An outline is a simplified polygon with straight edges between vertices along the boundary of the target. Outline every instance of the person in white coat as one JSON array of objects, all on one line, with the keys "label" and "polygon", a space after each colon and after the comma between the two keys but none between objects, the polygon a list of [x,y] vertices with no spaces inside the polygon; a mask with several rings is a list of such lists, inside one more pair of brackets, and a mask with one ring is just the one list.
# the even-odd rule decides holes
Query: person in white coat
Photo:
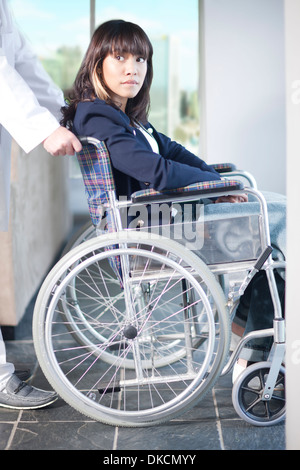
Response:
[{"label": "person in white coat", "polygon": [[[81,144],[74,134],[59,125],[60,108],[64,105],[64,99],[61,90],[52,82],[28,44],[17,28],[6,0],[0,0],[0,231],[7,231],[8,227],[10,191],[10,165],[11,143],[12,137],[27,154],[42,142],[47,151],[53,155],[71,155],[81,150]],[[48,405],[58,398],[54,392],[48,392],[30,386],[21,380],[21,375],[16,372],[13,364],[6,362],[6,353],[4,341],[0,329],[0,406],[17,409],[40,408]]]}]

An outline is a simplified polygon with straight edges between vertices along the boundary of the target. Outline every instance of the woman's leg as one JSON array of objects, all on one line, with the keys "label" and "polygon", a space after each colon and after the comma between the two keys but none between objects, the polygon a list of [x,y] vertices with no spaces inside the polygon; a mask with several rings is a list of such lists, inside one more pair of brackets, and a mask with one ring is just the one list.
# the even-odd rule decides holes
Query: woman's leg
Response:
[{"label": "woman's leg", "polygon": [[[240,304],[237,310],[237,316],[244,316],[247,312],[247,317],[245,329],[245,334],[254,331],[273,327],[274,309],[267,278],[265,271],[259,271],[255,276],[247,288],[244,294],[241,298]],[[273,337],[266,337],[252,340],[246,344],[241,353],[240,358],[253,362],[256,362],[267,359],[273,341]],[[285,282],[279,274],[275,270],[275,278],[282,309],[284,313]]]}]

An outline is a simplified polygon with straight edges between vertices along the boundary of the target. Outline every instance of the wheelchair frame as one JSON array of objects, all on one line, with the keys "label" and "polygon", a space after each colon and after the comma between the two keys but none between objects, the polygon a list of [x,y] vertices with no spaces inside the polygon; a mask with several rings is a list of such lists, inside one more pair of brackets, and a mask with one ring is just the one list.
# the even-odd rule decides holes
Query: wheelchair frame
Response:
[{"label": "wheelchair frame", "polygon": [[[226,165],[220,165],[217,171],[225,170],[226,177],[241,177],[246,179],[251,187],[244,187],[241,182],[229,179],[216,183],[201,183],[177,190],[163,191],[146,190],[133,194],[131,200],[121,201],[117,200],[111,177],[111,168],[105,169],[103,178],[104,190],[95,202],[99,207],[99,198],[105,196],[105,208],[110,214],[108,235],[95,236],[94,225],[84,230],[91,239],[82,243],[81,235],[72,241],[72,247],[49,273],[40,291],[34,312],[33,335],[37,355],[44,373],[56,391],[70,404],[83,413],[105,423],[126,426],[143,426],[154,425],[173,418],[186,411],[204,397],[219,377],[230,372],[243,347],[252,339],[273,336],[274,340],[268,361],[249,366],[238,378],[233,387],[232,400],[237,413],[249,423],[260,426],[267,426],[280,422],[285,416],[283,381],[284,377],[285,327],[273,270],[285,268],[285,263],[273,261],[271,254],[267,204],[263,196],[256,188],[255,182],[251,175]],[[259,218],[262,252],[258,259],[206,266],[201,259],[177,242],[157,235],[123,229],[120,210],[142,204],[173,203],[182,203],[201,198],[211,198],[229,194],[238,195],[242,193],[252,194],[258,201],[260,209]],[[122,323],[122,341],[115,335],[110,348],[119,347],[118,356],[104,350],[108,338],[104,333],[107,323],[101,325],[102,331],[96,334],[95,318],[82,315],[79,295],[75,294],[77,278],[91,266],[97,266],[97,274],[91,270],[89,282],[96,285],[96,274],[104,284],[101,264],[108,261],[120,274],[118,280],[122,285],[122,295],[125,300],[125,310],[131,318]],[[128,370],[134,371],[135,378],[120,379],[117,385],[111,383],[105,388],[97,389],[101,396],[112,395],[111,403],[102,405],[94,387],[92,391],[84,392],[68,381],[73,369],[66,374],[63,370],[64,364],[71,360],[71,353],[56,352],[54,330],[58,323],[63,323],[71,337],[80,343],[82,350],[88,350],[92,357],[108,364],[108,371],[112,368]],[[252,332],[243,337],[228,361],[230,341],[230,320],[240,297],[256,272],[265,269],[274,307],[274,321],[273,328]],[[160,317],[155,317],[149,301],[147,309],[149,323],[153,312],[153,338],[139,336],[136,325],[136,312],[146,311],[144,304],[146,296],[151,296],[142,286],[149,280],[149,286],[159,276],[163,279],[168,268],[175,280],[180,278],[182,286],[187,284],[191,287],[181,290],[184,301],[183,330],[174,324],[183,312],[174,311],[173,333]],[[111,405],[116,393],[125,394],[125,388],[142,389],[144,385],[154,388],[159,398],[164,392],[156,390],[163,384],[170,388],[174,396],[163,399],[149,408],[132,408],[127,412],[124,405]],[[110,165],[109,156],[102,143],[93,138],[80,138],[84,147],[91,146],[107,153],[107,164]],[[223,282],[222,290],[219,283],[230,274],[245,273],[232,287]],[[166,339],[157,346],[157,327],[163,325]],[[145,260],[141,272],[131,268],[136,259]],[[115,309],[115,300],[105,300],[105,310]],[[187,372],[178,374],[174,368],[179,364],[186,367]],[[178,394],[172,386],[180,382],[183,389]],[[128,357],[122,357],[129,347],[123,345],[125,337],[130,346]],[[107,295],[111,285],[115,288],[116,282],[110,280],[106,285]],[[152,349],[157,348],[159,359],[155,358]],[[201,355],[201,359],[194,360],[193,356]],[[122,262],[116,267],[115,263],[117,259]],[[147,353],[142,350],[147,342]],[[203,309],[199,315],[198,304]],[[200,317],[205,319],[200,327]],[[63,320],[56,321],[56,315]],[[135,396],[140,399],[138,390]],[[88,369],[83,375],[88,376]],[[60,353],[63,357],[59,363]],[[69,301],[66,297],[69,290]]]}]

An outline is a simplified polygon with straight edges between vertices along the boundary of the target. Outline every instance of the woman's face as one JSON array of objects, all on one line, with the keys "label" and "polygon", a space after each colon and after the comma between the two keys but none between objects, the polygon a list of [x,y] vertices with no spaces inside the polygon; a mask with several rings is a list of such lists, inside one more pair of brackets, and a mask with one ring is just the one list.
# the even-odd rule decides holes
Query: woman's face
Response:
[{"label": "woman's face", "polygon": [[147,61],[145,58],[127,53],[120,55],[117,52],[109,55],[104,59],[102,71],[104,80],[111,92],[111,97],[114,103],[121,107],[122,111],[125,112],[126,105],[129,98],[134,98],[139,92],[143,85],[147,71]]}]

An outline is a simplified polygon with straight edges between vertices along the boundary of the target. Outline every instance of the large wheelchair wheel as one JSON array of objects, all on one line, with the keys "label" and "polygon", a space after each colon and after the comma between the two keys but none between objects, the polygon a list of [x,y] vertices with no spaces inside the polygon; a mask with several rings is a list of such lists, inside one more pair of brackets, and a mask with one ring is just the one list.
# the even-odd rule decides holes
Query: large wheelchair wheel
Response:
[{"label": "large wheelchair wheel", "polygon": [[253,425],[260,426],[268,426],[277,424],[285,418],[286,403],[285,396],[285,368],[281,366],[277,377],[273,393],[269,400],[264,400],[263,393],[266,382],[271,366],[271,362],[258,362],[248,367],[237,379],[234,384],[232,391],[232,399],[234,407],[239,416],[247,422]]},{"label": "large wheelchair wheel", "polygon": [[[39,293],[34,313],[33,334],[36,353],[44,373],[53,387],[62,398],[72,406],[89,417],[112,425],[135,426],[153,425],[173,418],[184,412],[201,399],[214,384],[222,370],[227,357],[230,341],[229,317],[223,292],[206,265],[196,256],[174,241],[160,237],[137,232],[122,232],[118,234],[105,235],[83,243],[62,258],[48,275]],[[105,265],[114,273],[114,282],[108,281],[101,271]]]},{"label": "large wheelchair wheel", "polygon": [[95,227],[92,223],[91,221],[88,221],[79,228],[73,235],[69,240],[63,250],[61,256],[62,257],[72,249],[84,242],[96,237],[97,236],[97,232]]}]

